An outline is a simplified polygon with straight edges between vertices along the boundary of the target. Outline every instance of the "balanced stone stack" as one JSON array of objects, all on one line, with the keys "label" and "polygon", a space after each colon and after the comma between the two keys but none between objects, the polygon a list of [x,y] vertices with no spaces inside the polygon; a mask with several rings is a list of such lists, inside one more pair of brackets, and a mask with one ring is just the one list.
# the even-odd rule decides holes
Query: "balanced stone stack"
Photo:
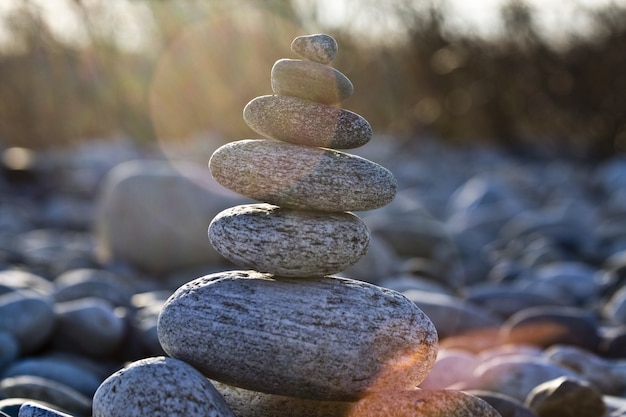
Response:
[{"label": "balanced stone stack", "polygon": [[371,140],[371,127],[364,118],[337,105],[354,92],[348,77],[328,65],[337,53],[337,42],[329,35],[314,35],[295,38],[291,49],[304,59],[280,59],[271,70],[271,84],[275,95],[257,97],[246,105],[243,116],[248,126],[266,138],[235,141],[218,149],[212,156],[209,165],[213,177],[224,186],[261,203],[236,206],[219,213],[209,225],[209,239],[218,252],[244,270],[221,272],[199,278],[180,287],[165,304],[159,317],[158,336],[166,354],[188,363],[213,380],[237,416],[273,415],[345,415],[348,404],[370,394],[414,389],[430,371],[437,353],[437,333],[428,316],[401,294],[363,282],[332,276],[354,264],[368,251],[369,232],[363,221],[350,212],[380,208],[395,198],[396,180],[390,171],[366,159],[336,150],[359,147]]}]

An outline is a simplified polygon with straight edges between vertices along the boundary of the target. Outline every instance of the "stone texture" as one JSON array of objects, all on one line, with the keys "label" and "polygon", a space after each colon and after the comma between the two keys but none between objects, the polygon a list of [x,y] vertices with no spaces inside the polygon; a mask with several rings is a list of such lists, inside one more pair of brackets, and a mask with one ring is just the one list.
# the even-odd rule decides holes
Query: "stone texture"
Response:
[{"label": "stone texture", "polygon": [[339,71],[331,67],[315,62],[291,59],[280,59],[273,66],[271,72],[271,80],[272,90],[278,95],[291,96],[326,104],[335,104],[339,103],[352,95],[354,90],[353,86],[349,79]]},{"label": "stone texture", "polygon": [[176,291],[164,306],[159,319],[158,333],[161,344],[169,355],[190,363],[210,378],[246,389],[273,394],[313,399],[349,401],[371,392],[412,388],[421,382],[430,370],[435,359],[437,348],[436,330],[425,314],[399,293],[358,281],[335,277],[290,279],[252,271],[230,271],[205,276],[184,285]]},{"label": "stone texture", "polygon": [[237,417],[344,417],[353,403],[349,402],[333,401],[322,401],[262,393],[257,391],[251,391],[221,383],[217,381],[212,381],[215,386]]},{"label": "stone texture", "polygon": [[397,184],[393,173],[381,166],[364,158],[333,150],[300,146],[272,140],[241,140],[224,145],[214,152],[209,163],[211,173],[218,183],[229,189],[250,198],[288,208],[306,209],[331,212],[344,211],[365,211],[384,206],[392,200],[396,194]]},{"label": "stone texture", "polygon": [[334,38],[325,34],[316,34],[312,35],[297,36],[292,42],[291,50],[302,58],[324,64],[328,64],[334,60],[338,50],[338,45]]},{"label": "stone texture", "polygon": [[235,417],[224,400],[212,384],[190,365],[175,359],[163,357],[152,357],[133,362],[110,376],[100,385],[93,398],[93,417],[135,417],[156,416],[181,417],[196,416],[219,417]]},{"label": "stone texture", "polygon": [[432,391],[422,390],[411,390],[409,391],[397,391],[381,393],[365,397],[357,402],[348,415],[350,417],[405,417],[424,416],[435,417],[439,416],[452,417],[500,417],[499,413],[485,401],[477,397],[461,391],[445,390],[436,390]]},{"label": "stone texture", "polygon": [[229,208],[218,214],[209,225],[209,239],[217,251],[238,266],[279,275],[300,277],[329,275],[343,270],[357,262],[367,251],[369,240],[369,232],[364,222],[352,213],[323,213],[311,211],[290,210],[267,204],[251,204]]},{"label": "stone texture", "polygon": [[534,388],[528,396],[526,400],[526,405],[535,411],[539,417],[604,417],[606,409],[601,392],[582,380],[561,377],[553,380],[548,381]]},{"label": "stone texture", "polygon": [[24,402],[20,407],[18,417],[73,417],[71,415],[49,407],[43,405],[38,402]]},{"label": "stone texture", "polygon": [[370,124],[362,116],[347,110],[295,97],[266,95],[254,98],[245,106],[243,114],[244,120],[255,132],[267,137],[297,144],[342,149],[356,148],[364,145],[371,139],[372,131]]},{"label": "stone texture", "polygon": [[153,273],[155,278],[173,271],[200,265],[218,263],[221,259],[208,242],[203,231],[212,217],[235,201],[243,202],[224,194],[202,166],[191,163],[172,164],[162,161],[129,161],[116,166],[104,179],[98,199],[98,211],[96,215],[95,232],[98,243],[98,256],[102,262],[123,261],[138,269]]}]

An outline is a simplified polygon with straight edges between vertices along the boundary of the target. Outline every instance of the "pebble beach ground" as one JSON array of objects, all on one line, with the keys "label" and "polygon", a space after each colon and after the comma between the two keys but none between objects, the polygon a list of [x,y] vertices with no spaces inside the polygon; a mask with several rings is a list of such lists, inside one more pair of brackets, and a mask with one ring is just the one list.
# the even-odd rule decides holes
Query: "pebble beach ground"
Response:
[{"label": "pebble beach ground", "polygon": [[[626,157],[589,165],[554,158],[523,158],[492,147],[454,148],[423,137],[406,144],[376,135],[367,146],[354,152],[387,167],[398,179],[398,193],[392,203],[380,209],[358,213],[371,231],[370,251],[356,265],[339,274],[401,292],[431,318],[440,339],[438,360],[420,387],[425,390],[455,389],[483,398],[504,416],[626,416]],[[0,181],[0,411],[16,417],[20,405],[31,400],[19,415],[42,415],[32,401],[77,417],[91,415],[91,398],[102,381],[129,362],[165,355],[157,338],[156,321],[164,301],[184,282],[217,271],[233,268],[205,243],[207,223],[222,209],[247,201],[213,183],[204,162],[212,151],[180,150],[184,165],[167,163],[161,151],[141,149],[129,141],[113,139],[87,142],[72,149],[36,152],[26,169],[16,169],[6,154]],[[285,400],[254,397],[255,410],[240,408],[235,415],[268,415],[262,407],[285,407]],[[124,256],[102,249],[118,235],[130,243]],[[123,195],[108,193],[110,185],[121,178],[133,178]],[[317,415],[345,415],[347,408],[324,403]],[[235,388],[216,385],[228,403],[243,395]],[[446,399],[461,404],[467,399]]]}]

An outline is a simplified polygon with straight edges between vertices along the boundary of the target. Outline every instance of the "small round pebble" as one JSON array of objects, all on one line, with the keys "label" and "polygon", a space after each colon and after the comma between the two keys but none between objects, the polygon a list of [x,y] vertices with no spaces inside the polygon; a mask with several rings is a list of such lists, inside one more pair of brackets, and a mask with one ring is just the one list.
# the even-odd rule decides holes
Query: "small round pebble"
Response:
[{"label": "small round pebble", "polygon": [[272,90],[278,95],[293,96],[325,104],[337,104],[351,96],[354,90],[352,83],[343,73],[331,67],[315,62],[291,59],[280,59],[273,65],[271,72],[271,82]]},{"label": "small round pebble", "polygon": [[295,145],[273,140],[241,140],[224,145],[214,152],[209,163],[211,173],[218,183],[229,189],[250,198],[288,208],[333,212],[354,211],[366,211],[381,207],[392,201],[396,193],[397,183],[393,174],[385,168],[364,158],[338,151]]},{"label": "small round pebble", "polygon": [[337,149],[348,149],[363,146],[371,139],[372,129],[368,121],[361,116],[351,111],[297,97],[267,95],[253,98],[244,108],[243,115],[245,123],[256,132],[263,136],[287,142],[303,145],[325,147]]},{"label": "small round pebble", "polygon": [[339,272],[354,264],[366,253],[369,243],[369,232],[364,222],[358,217],[350,213],[324,213],[313,211],[290,210],[267,204],[252,204],[232,207],[218,214],[210,223],[208,233],[210,241],[218,252],[238,266],[283,276],[297,277],[323,276]]},{"label": "small round pebble", "polygon": [[308,35],[296,37],[292,42],[291,46],[291,50],[302,58],[317,62],[324,64],[328,64],[332,62],[336,55],[338,50],[338,46],[336,40],[328,34],[314,34],[312,35]]},{"label": "small round pebble", "polygon": [[219,417],[234,417],[234,415],[213,385],[193,367],[179,360],[165,357],[154,357],[140,360],[132,363],[108,377],[100,386],[93,397],[93,417],[137,417],[154,416],[181,417],[196,416]]},{"label": "small round pebble", "polygon": [[548,381],[534,388],[529,394],[526,400],[526,405],[535,411],[539,417],[604,417],[606,409],[601,392],[583,380],[562,377]]},{"label": "small round pebble", "polygon": [[196,279],[180,287],[165,304],[159,318],[158,331],[161,344],[168,355],[186,361],[210,378],[246,389],[272,394],[320,400],[350,401],[370,392],[409,389],[418,385],[432,368],[437,349],[437,336],[435,328],[423,312],[399,293],[359,281],[334,277],[312,278],[284,278],[252,271],[226,271]]},{"label": "small round pebble", "polygon": [[461,391],[447,390],[411,390],[407,391],[397,391],[385,392],[367,396],[357,402],[351,410],[347,417],[408,417],[425,416],[434,417],[438,416],[453,417],[500,417],[499,413],[485,401],[477,397]]},{"label": "small round pebble", "polygon": [[41,347],[47,341],[54,331],[55,321],[55,317],[53,311],[53,302],[52,298],[30,290],[20,290],[0,295],[0,331],[11,333],[19,343],[21,353],[29,353],[34,351]]}]

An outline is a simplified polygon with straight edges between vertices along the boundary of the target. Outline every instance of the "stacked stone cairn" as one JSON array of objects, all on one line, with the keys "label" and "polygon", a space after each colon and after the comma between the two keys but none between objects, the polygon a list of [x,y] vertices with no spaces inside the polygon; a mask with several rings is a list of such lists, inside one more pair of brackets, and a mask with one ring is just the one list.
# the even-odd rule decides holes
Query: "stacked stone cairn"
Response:
[{"label": "stacked stone cairn", "polygon": [[[396,181],[392,173],[375,162],[337,150],[360,147],[370,140],[372,133],[369,123],[361,116],[337,106],[354,92],[351,81],[330,65],[338,50],[334,38],[324,34],[298,37],[292,42],[292,50],[303,59],[279,59],[271,70],[271,84],[275,95],[259,96],[248,103],[244,110],[245,123],[265,138],[234,141],[216,150],[209,161],[210,172],[221,185],[261,203],[233,207],[220,212],[209,225],[209,239],[218,252],[243,269],[211,274],[184,284],[167,300],[159,316],[158,335],[163,349],[170,357],[141,360],[116,373],[101,385],[94,399],[94,416],[197,415],[236,416],[321,416],[436,415],[472,416],[498,416],[497,412],[480,399],[461,392],[427,392],[416,389],[432,367],[437,354],[437,333],[431,321],[416,305],[397,292],[359,281],[333,275],[355,264],[367,252],[370,235],[365,223],[351,212],[376,209],[389,203],[396,194]],[[151,371],[131,378],[133,369],[148,366]],[[148,379],[154,387],[147,393],[137,394]],[[211,381],[210,387],[191,373],[195,370]],[[201,392],[194,392],[190,385],[196,385]]]}]

